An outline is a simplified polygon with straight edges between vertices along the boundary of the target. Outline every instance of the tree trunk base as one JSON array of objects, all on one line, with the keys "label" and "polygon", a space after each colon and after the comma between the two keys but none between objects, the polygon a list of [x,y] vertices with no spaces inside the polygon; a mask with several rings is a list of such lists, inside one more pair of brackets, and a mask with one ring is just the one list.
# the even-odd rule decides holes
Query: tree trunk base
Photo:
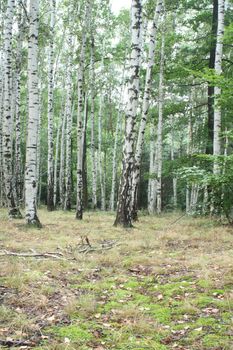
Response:
[{"label": "tree trunk base", "polygon": [[82,220],[83,218],[83,213],[81,212],[76,212],[76,219],[78,220]]},{"label": "tree trunk base", "polygon": [[19,209],[18,208],[14,208],[9,210],[9,215],[8,213],[9,218],[14,219],[22,219],[23,217]]},{"label": "tree trunk base", "polygon": [[34,218],[30,218],[26,219],[26,224],[29,226],[38,228],[42,228],[42,224],[40,222],[38,217],[37,216],[36,214]]}]

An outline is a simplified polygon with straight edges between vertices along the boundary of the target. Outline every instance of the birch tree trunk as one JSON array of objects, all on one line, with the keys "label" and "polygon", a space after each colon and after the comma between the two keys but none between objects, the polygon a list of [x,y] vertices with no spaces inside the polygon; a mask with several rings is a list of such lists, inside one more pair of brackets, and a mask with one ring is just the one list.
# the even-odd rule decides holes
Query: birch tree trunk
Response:
[{"label": "birch tree trunk", "polygon": [[[4,187],[3,166],[3,124],[4,104],[4,60],[3,51],[4,47],[2,41],[0,44],[0,207],[4,206]],[[3,28],[3,15],[2,16],[1,14],[3,14],[2,4],[1,5],[0,10],[1,24]]]},{"label": "birch tree trunk", "polygon": [[66,117],[65,110],[63,110],[62,123],[61,139],[60,148],[60,160],[59,179],[59,188],[60,200],[59,200],[61,208],[63,209],[64,208],[65,196],[65,176],[64,178],[65,173],[64,171],[65,163],[66,137],[65,132],[66,134]]},{"label": "birch tree trunk", "polygon": [[12,84],[11,86],[12,78],[12,31],[13,21],[15,6],[15,0],[8,0],[6,12],[5,16],[4,29],[4,51],[5,55],[4,66],[4,100],[3,107],[4,105],[3,122],[3,167],[6,199],[9,212],[9,217],[14,218],[22,217],[19,210],[17,201],[14,181],[13,166],[13,155],[12,142],[13,120],[12,108],[11,104],[12,92]]},{"label": "birch tree trunk", "polygon": [[[165,38],[164,27],[163,29],[162,37],[161,50],[160,64],[159,83],[159,96],[158,107],[159,115],[158,119],[157,140],[157,160],[158,164],[157,173],[157,213],[161,215],[162,207],[162,150],[163,152],[162,145],[163,119],[163,115],[164,93],[164,58],[165,42]],[[165,15],[163,20],[165,21]]]},{"label": "birch tree trunk", "polygon": [[[188,158],[192,153],[192,133],[193,135],[192,126],[192,112],[193,114],[192,107],[192,92],[191,94],[190,100],[191,104],[191,110],[188,119],[188,126],[187,143],[187,151],[186,151]],[[191,184],[187,183],[186,188],[186,213],[189,214],[190,212],[190,185]]]},{"label": "birch tree trunk", "polygon": [[79,64],[78,75],[78,102],[77,125],[77,190],[76,213],[76,219],[82,220],[83,216],[83,143],[84,145],[83,138],[83,111],[84,107],[83,98],[83,90],[84,76],[85,60],[87,28],[87,24],[89,23],[89,16],[90,4],[88,1],[86,5],[85,16],[85,24],[83,30],[82,36],[82,40]]},{"label": "birch tree trunk", "polygon": [[139,94],[139,80],[140,58],[141,48],[140,39],[141,17],[142,9],[141,0],[132,0],[131,15],[131,49],[129,73],[128,94],[128,98],[126,110],[126,124],[123,151],[122,173],[117,208],[117,213],[114,225],[121,225],[125,227],[132,227],[132,182],[133,176],[134,156],[135,134],[135,126],[138,102]]},{"label": "birch tree trunk", "polygon": [[55,209],[57,205],[58,189],[58,171],[59,153],[60,139],[61,135],[62,123],[62,116],[57,130],[56,143],[55,155],[54,172],[54,182],[53,199],[54,207]]},{"label": "birch tree trunk", "polygon": [[[174,155],[174,130],[173,126],[174,122],[173,117],[172,115],[170,120],[171,126],[171,160],[173,163],[175,158]],[[177,178],[173,173],[173,180],[172,178],[173,188],[173,206],[175,210],[177,207]]]},{"label": "birch tree trunk", "polygon": [[149,172],[148,191],[148,211],[150,215],[156,214],[155,213],[156,209],[157,193],[157,154],[155,130],[154,121],[151,123],[150,132],[150,159]]},{"label": "birch tree trunk", "polygon": [[92,35],[91,50],[91,72],[90,77],[91,81],[90,86],[91,84],[91,116],[90,114],[91,120],[91,152],[92,172],[92,205],[93,209],[96,209],[97,205],[97,178],[96,157],[95,136],[95,78],[94,57],[94,39]]},{"label": "birch tree trunk", "polygon": [[83,139],[82,143],[83,153],[83,163],[82,167],[83,171],[83,207],[86,208],[88,207],[88,193],[87,174],[87,168],[86,145],[86,132],[88,116],[88,95],[89,94],[85,93],[84,100],[84,116],[83,129],[83,133],[82,137]]},{"label": "birch tree trunk", "polygon": [[[22,8],[19,8],[18,21],[18,31],[17,42],[16,65],[16,78],[15,80],[16,84],[15,89],[16,93],[15,102],[16,103],[15,108],[15,176],[16,190],[18,199],[22,200],[23,183],[21,158],[21,117],[20,108],[21,104],[20,100],[21,88],[21,81],[22,59],[22,48],[24,36],[25,25],[26,25],[25,21],[25,17],[26,17]],[[23,2],[23,6],[26,5],[24,0]]]},{"label": "birch tree trunk", "polygon": [[72,185],[72,181],[71,177],[72,177],[71,171],[72,167],[72,52],[73,54],[72,45],[72,37],[70,33],[68,43],[70,50],[69,49],[69,54],[67,72],[67,85],[66,108],[66,118],[67,122],[66,133],[66,171],[65,188],[66,186],[65,194],[65,198],[64,209],[66,210],[70,210],[71,208]]},{"label": "birch tree trunk", "polygon": [[50,0],[50,39],[49,43],[48,66],[48,109],[47,113],[48,117],[48,158],[47,181],[47,209],[50,211],[54,210],[53,196],[54,180],[54,157],[53,150],[54,152],[53,135],[53,103],[54,81],[54,35],[55,13],[55,8],[56,4],[55,0]]},{"label": "birch tree trunk", "polygon": [[115,206],[116,179],[117,171],[117,158],[118,142],[121,126],[122,111],[123,107],[122,104],[124,88],[125,68],[126,63],[126,59],[125,59],[122,76],[122,83],[120,95],[119,99],[119,103],[117,115],[116,129],[115,136],[113,153],[112,168],[112,183],[111,187],[110,204],[110,210],[114,212]]},{"label": "birch tree trunk", "polygon": [[[223,44],[224,26],[225,4],[225,0],[218,0],[218,15],[217,38],[216,48],[215,65],[215,71],[217,75],[221,75],[222,71]],[[220,138],[221,128],[221,108],[219,105],[219,98],[221,94],[221,89],[219,86],[215,86],[214,89],[215,100],[214,107],[214,133],[213,152],[213,156],[217,156],[221,154],[221,142]],[[217,161],[214,161],[214,168],[213,170],[214,174],[218,174],[220,171],[220,169]]]},{"label": "birch tree trunk", "polygon": [[98,156],[99,176],[101,193],[101,210],[104,211],[105,211],[106,207],[105,198],[105,192],[104,179],[103,168],[103,164],[102,157],[103,159],[102,150],[102,124],[103,104],[103,96],[101,93],[100,101],[100,105],[98,119]]},{"label": "birch tree trunk", "polygon": [[28,55],[28,102],[29,106],[28,125],[27,135],[26,158],[25,181],[25,198],[26,220],[27,224],[34,225],[40,227],[41,225],[37,213],[37,157],[38,131],[39,105],[38,76],[38,37],[39,15],[39,0],[30,0],[29,11],[29,32]]},{"label": "birch tree trunk", "polygon": [[39,79],[38,89],[39,101],[39,109],[37,135],[37,165],[36,170],[37,174],[36,176],[37,180],[36,185],[37,183],[37,202],[38,206],[40,205],[41,193],[41,176],[42,178],[41,169],[42,162],[41,159],[41,112],[42,92],[42,88],[41,79]]},{"label": "birch tree trunk", "polygon": [[155,52],[157,40],[156,41],[158,23],[159,17],[161,11],[162,5],[162,0],[158,0],[153,21],[152,27],[150,33],[149,53],[146,74],[145,87],[143,99],[142,114],[138,135],[135,156],[135,161],[133,174],[132,193],[132,216],[133,220],[137,220],[137,205],[138,189],[140,177],[141,158],[144,142],[144,138],[147,120],[151,92],[152,80],[152,71],[154,64]]}]

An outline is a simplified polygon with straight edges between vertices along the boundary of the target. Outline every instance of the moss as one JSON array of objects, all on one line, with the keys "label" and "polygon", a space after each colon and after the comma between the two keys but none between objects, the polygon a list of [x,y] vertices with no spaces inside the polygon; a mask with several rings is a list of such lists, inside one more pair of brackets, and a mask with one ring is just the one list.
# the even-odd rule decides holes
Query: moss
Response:
[{"label": "moss", "polygon": [[169,298],[178,294],[181,295],[185,293],[190,290],[191,291],[193,291],[190,282],[186,281],[180,281],[182,282],[177,282],[167,283],[161,286],[159,286],[159,292],[165,297]]},{"label": "moss", "polygon": [[177,303],[172,303],[172,314],[173,316],[186,315],[184,314],[193,315],[197,315],[199,312],[199,310],[195,307],[190,304],[185,305],[183,302],[175,302]]},{"label": "moss", "polygon": [[212,282],[206,279],[202,279],[198,281],[197,285],[203,288],[210,288],[212,284],[210,283]]},{"label": "moss", "polygon": [[116,331],[112,330],[107,334],[105,339],[106,343],[109,347],[106,348],[112,349],[113,348],[117,350],[148,350],[166,350],[168,349],[165,345],[161,344],[157,338],[155,337],[142,338],[137,336],[127,328],[124,328]]},{"label": "moss", "polygon": [[221,317],[223,321],[223,322],[227,323],[231,323],[232,321],[232,312],[223,312],[221,313]]},{"label": "moss", "polygon": [[192,301],[194,305],[196,305],[201,308],[207,307],[208,306],[214,304],[215,301],[214,298],[206,295],[199,295],[197,298]]},{"label": "moss", "polygon": [[104,305],[103,310],[105,312],[109,312],[113,309],[117,309],[121,307],[123,305],[120,303],[115,301],[112,301],[108,302]]},{"label": "moss", "polygon": [[131,279],[127,281],[128,282],[124,284],[124,287],[127,288],[132,288],[132,289],[136,288],[140,285],[138,281],[135,279]]},{"label": "moss", "polygon": [[154,304],[149,304],[151,305],[148,305],[150,309],[149,313],[150,313],[153,318],[158,322],[164,324],[166,324],[170,323],[171,319],[171,309],[167,307],[162,306]]},{"label": "moss", "polygon": [[208,334],[203,337],[202,342],[204,349],[221,349],[228,350],[232,349],[232,344],[230,338],[231,337],[225,337],[220,335],[212,334]]},{"label": "moss", "polygon": [[150,297],[139,293],[135,293],[133,296],[134,301],[139,305],[145,306],[145,304],[147,304],[151,302],[151,298]]},{"label": "moss", "polygon": [[68,326],[62,326],[64,327],[55,326],[48,330],[47,331],[52,333],[59,337],[63,338],[67,338],[66,337],[71,341],[75,342],[76,341],[81,343],[86,342],[92,340],[93,336],[92,335],[89,331],[87,331],[85,327],[78,325],[70,325]]}]

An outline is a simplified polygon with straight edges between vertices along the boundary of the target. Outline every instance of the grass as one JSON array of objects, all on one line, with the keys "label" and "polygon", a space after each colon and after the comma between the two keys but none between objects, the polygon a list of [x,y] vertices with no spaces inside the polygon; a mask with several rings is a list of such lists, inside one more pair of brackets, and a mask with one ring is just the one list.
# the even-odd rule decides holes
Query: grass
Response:
[{"label": "grass", "polygon": [[[114,216],[110,213],[91,212],[86,214],[82,222],[75,221],[73,212],[57,212],[47,213],[43,208],[39,213],[43,229],[27,228],[21,220],[9,221],[5,210],[0,210],[0,249],[18,252],[27,252],[33,249],[39,252],[68,251],[75,260],[62,260],[26,258],[11,256],[1,256],[0,299],[0,339],[27,340],[32,341],[34,350],[87,349],[105,350],[110,349],[122,350],[133,349],[167,350],[171,349],[186,350],[228,350],[232,349],[233,273],[232,259],[233,245],[232,228],[221,226],[207,218],[184,218],[173,225],[169,226],[180,214],[166,214],[159,217],[142,216],[133,229],[129,230],[113,227]],[[121,244],[109,250],[81,254],[77,252],[77,245],[81,240],[81,236],[87,236],[92,244],[97,244],[102,240],[118,240]]]}]

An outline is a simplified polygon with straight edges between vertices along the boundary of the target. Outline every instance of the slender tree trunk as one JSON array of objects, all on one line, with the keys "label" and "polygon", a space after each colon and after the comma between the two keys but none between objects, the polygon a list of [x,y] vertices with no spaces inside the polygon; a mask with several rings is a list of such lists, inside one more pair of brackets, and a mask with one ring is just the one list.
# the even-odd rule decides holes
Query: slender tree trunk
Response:
[{"label": "slender tree trunk", "polygon": [[83,143],[82,141],[83,147],[83,166],[82,164],[83,172],[83,207],[86,208],[88,207],[88,187],[87,176],[87,172],[86,149],[86,132],[88,116],[88,97],[87,93],[85,93],[84,102],[84,113],[83,132]]},{"label": "slender tree trunk", "polygon": [[[3,124],[4,104],[4,63],[3,48],[4,50],[3,44],[1,39],[0,46],[0,207],[4,206],[4,187],[3,166]],[[0,22],[3,29],[3,4],[0,4]],[[3,33],[0,33],[1,34],[1,38],[3,37]]]},{"label": "slender tree trunk", "polygon": [[[208,134],[206,152],[208,154],[213,154],[213,150],[214,130],[214,88],[211,83],[208,83],[208,126]],[[214,69],[215,65],[216,45],[217,30],[218,16],[218,0],[213,0],[213,9],[212,22],[211,37],[210,48],[209,67],[210,69]]]},{"label": "slender tree trunk", "polygon": [[[58,191],[58,171],[59,153],[60,139],[61,135],[62,123],[62,117],[61,115],[61,120],[58,127],[57,131],[56,142],[55,156],[54,171],[54,184],[53,197],[54,207],[55,209],[57,205]],[[63,106],[62,107],[63,109]]]},{"label": "slender tree trunk", "polygon": [[122,112],[123,108],[122,104],[124,88],[125,68],[126,62],[126,58],[125,60],[122,75],[121,91],[120,93],[118,110],[117,114],[117,118],[115,136],[113,152],[112,169],[112,183],[111,187],[110,204],[110,210],[114,212],[115,206],[115,199],[116,185],[117,165],[117,158],[118,142],[122,121],[121,122],[122,116]]},{"label": "slender tree trunk", "polygon": [[101,210],[104,211],[105,211],[106,207],[105,198],[105,188],[104,183],[103,164],[102,144],[102,124],[103,104],[103,95],[101,95],[100,100],[100,105],[98,119],[98,156],[99,176],[100,183],[101,197]]},{"label": "slender tree trunk", "polygon": [[54,82],[54,34],[55,14],[55,10],[56,4],[55,0],[50,0],[50,39],[49,46],[48,69],[48,113],[47,111],[48,119],[48,159],[47,182],[47,209],[50,211],[54,210],[53,196],[54,182],[54,156],[53,151],[54,153],[53,134],[53,104]]},{"label": "slender tree trunk", "polygon": [[92,172],[92,205],[93,209],[96,209],[97,205],[97,178],[96,157],[95,136],[95,79],[94,58],[94,39],[92,36],[91,49],[91,75],[90,80],[91,78],[91,116],[90,114],[91,120],[91,152]]},{"label": "slender tree trunk", "polygon": [[[190,100],[191,108],[191,109],[188,120],[188,125],[187,144],[187,151],[186,151],[188,158],[192,153],[192,140],[193,130],[192,123],[193,103],[192,92],[191,94]],[[186,213],[189,214],[190,212],[190,185],[191,184],[187,183],[186,188]]]},{"label": "slender tree trunk", "polygon": [[152,121],[150,129],[150,160],[149,171],[148,192],[148,211],[150,215],[156,214],[155,213],[156,209],[157,193],[157,154],[155,130],[154,121]]},{"label": "slender tree trunk", "polygon": [[12,33],[13,19],[15,7],[15,0],[8,0],[6,12],[5,16],[4,31],[4,48],[5,58],[4,65],[5,63],[4,72],[4,100],[3,107],[4,105],[3,122],[3,166],[6,198],[9,212],[9,217],[14,218],[22,217],[19,210],[16,195],[13,170],[13,156],[12,141],[13,119],[12,108],[11,104],[12,100],[12,84],[11,86],[12,78]]},{"label": "slender tree trunk", "polygon": [[70,49],[68,61],[67,74],[67,86],[66,109],[66,118],[67,122],[66,133],[66,177],[65,184],[66,188],[65,195],[65,200],[64,209],[67,210],[71,210],[72,183],[71,171],[72,167],[72,51],[73,53],[72,46],[72,38],[70,33],[69,40],[69,45]]},{"label": "slender tree trunk", "polygon": [[77,125],[77,191],[76,212],[76,219],[82,220],[83,216],[83,106],[83,94],[84,74],[85,60],[87,27],[88,27],[89,19],[90,4],[89,1],[86,5],[85,18],[86,18],[85,23],[83,30],[82,37],[82,41],[80,57],[78,75],[78,102]]},{"label": "slender tree trunk", "polygon": [[132,216],[133,220],[137,220],[137,205],[138,189],[140,177],[140,173],[141,159],[143,149],[147,119],[149,107],[150,98],[152,82],[152,71],[154,64],[155,52],[157,41],[157,31],[159,16],[161,11],[162,5],[162,0],[158,0],[153,21],[153,23],[150,34],[149,52],[148,59],[146,74],[145,87],[143,99],[142,114],[138,135],[135,156],[135,160],[133,176],[132,193]]},{"label": "slender tree trunk", "polygon": [[38,119],[37,138],[37,153],[36,157],[37,161],[36,173],[37,173],[36,177],[37,179],[36,183],[37,185],[37,202],[38,206],[40,205],[41,195],[41,176],[42,178],[41,169],[41,163],[42,165],[41,156],[41,113],[42,93],[42,86],[41,81],[40,79],[38,87],[39,101],[39,108]]},{"label": "slender tree trunk", "polygon": [[26,220],[27,224],[34,225],[40,227],[41,225],[37,215],[37,149],[38,137],[37,139],[38,131],[39,101],[38,80],[38,36],[39,14],[39,0],[30,0],[29,15],[29,32],[28,55],[28,101],[29,107],[28,126],[27,135],[26,158],[25,181],[25,193],[26,215]]},{"label": "slender tree trunk", "polygon": [[[224,24],[225,4],[225,0],[218,0],[218,15],[217,38],[216,50],[215,63],[215,71],[217,75],[221,75],[222,71],[222,66],[223,46]],[[221,128],[221,108],[219,105],[219,98],[221,95],[221,89],[219,86],[215,86],[214,89],[215,98],[214,109],[214,135],[213,152],[214,156],[219,156],[221,153],[221,142],[220,138]],[[217,161],[214,161],[214,174],[218,174],[220,171],[220,169]]]},{"label": "slender tree trunk", "polygon": [[61,137],[60,150],[60,160],[59,179],[59,190],[60,200],[59,200],[61,208],[63,209],[64,208],[65,196],[65,180],[64,176],[65,174],[64,170],[65,164],[65,160],[66,140],[65,136],[66,130],[66,117],[65,110],[63,110],[62,123]]},{"label": "slender tree trunk", "polygon": [[163,139],[162,141],[163,123],[163,115],[164,93],[164,61],[165,39],[165,34],[163,29],[162,37],[161,52],[160,63],[159,84],[159,98],[158,105],[159,115],[158,119],[157,140],[157,158],[158,162],[157,175],[157,213],[160,214],[162,210],[162,155],[163,151],[162,146]]},{"label": "slender tree trunk", "polygon": [[128,98],[126,110],[126,121],[125,136],[123,150],[122,174],[117,207],[117,213],[114,225],[121,225],[125,227],[132,227],[132,184],[133,174],[134,158],[135,132],[135,126],[139,94],[139,80],[140,58],[141,49],[140,38],[141,18],[142,6],[140,0],[132,0],[131,15],[131,51],[129,73],[128,94]]},{"label": "slender tree trunk", "polygon": [[[15,88],[16,94],[15,103],[16,101],[15,112],[15,176],[16,190],[18,199],[22,200],[23,183],[22,170],[21,157],[22,159],[21,152],[21,115],[20,108],[21,104],[20,100],[21,96],[21,81],[22,59],[22,48],[24,36],[25,22],[25,17],[26,17],[22,8],[20,7],[18,17],[18,31],[17,42],[16,65],[16,81],[15,79],[16,84]],[[23,6],[26,5],[24,0],[23,2]]]},{"label": "slender tree trunk", "polygon": [[[174,155],[174,130],[173,126],[174,122],[173,117],[172,115],[170,120],[171,126],[171,160],[173,163],[175,158]],[[175,210],[177,207],[177,178],[173,173],[173,180],[172,178],[173,188],[173,206]]]}]

